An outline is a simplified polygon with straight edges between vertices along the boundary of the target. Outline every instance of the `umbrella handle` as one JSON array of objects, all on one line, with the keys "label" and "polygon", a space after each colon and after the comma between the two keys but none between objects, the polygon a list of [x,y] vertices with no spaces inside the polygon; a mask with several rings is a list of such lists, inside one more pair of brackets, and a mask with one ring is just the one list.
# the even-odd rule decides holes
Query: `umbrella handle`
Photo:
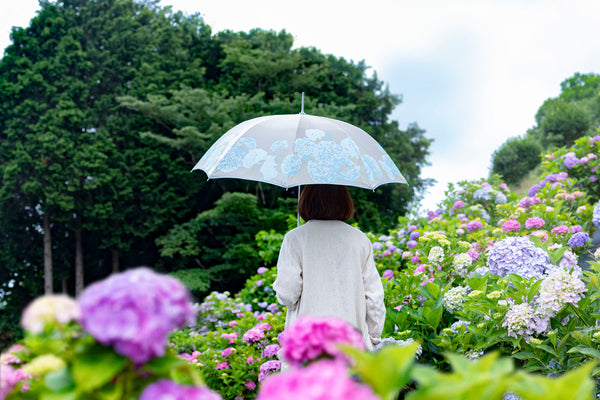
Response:
[{"label": "umbrella handle", "polygon": [[[300,225],[300,221],[299,210],[297,206],[297,227],[301,226]],[[299,206],[300,196],[301,184],[300,186],[299,184],[298,189],[298,204]]]}]

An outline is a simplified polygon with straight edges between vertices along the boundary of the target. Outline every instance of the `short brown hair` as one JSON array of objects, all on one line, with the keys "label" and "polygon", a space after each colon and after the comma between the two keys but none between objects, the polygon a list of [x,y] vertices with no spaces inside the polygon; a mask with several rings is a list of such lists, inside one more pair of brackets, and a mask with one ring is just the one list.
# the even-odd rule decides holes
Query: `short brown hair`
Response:
[{"label": "short brown hair", "polygon": [[298,214],[306,221],[313,219],[320,220],[337,220],[346,221],[352,218],[354,214],[354,203],[346,186],[339,185],[317,184],[315,185],[308,185],[302,188],[298,205]]}]

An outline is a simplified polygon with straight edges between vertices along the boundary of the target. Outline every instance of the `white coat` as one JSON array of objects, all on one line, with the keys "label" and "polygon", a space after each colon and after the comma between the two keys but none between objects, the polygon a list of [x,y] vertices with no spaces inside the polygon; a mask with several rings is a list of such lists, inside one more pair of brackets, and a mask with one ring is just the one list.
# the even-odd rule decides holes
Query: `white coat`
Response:
[{"label": "white coat", "polygon": [[363,232],[341,221],[311,220],[305,224],[288,232],[284,237],[277,265],[277,277],[273,286],[279,302],[287,307],[286,328],[300,316],[305,315],[340,318],[346,321],[360,331],[367,349],[372,350],[379,343],[385,319],[384,293],[381,279],[374,262],[371,242]]}]

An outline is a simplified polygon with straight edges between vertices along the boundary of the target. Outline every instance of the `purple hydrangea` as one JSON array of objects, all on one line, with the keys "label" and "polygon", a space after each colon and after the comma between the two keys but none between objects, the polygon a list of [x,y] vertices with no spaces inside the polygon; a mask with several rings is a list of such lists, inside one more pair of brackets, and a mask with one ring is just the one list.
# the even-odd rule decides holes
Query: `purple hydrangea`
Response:
[{"label": "purple hydrangea", "polygon": [[414,240],[418,238],[419,238],[420,234],[418,231],[414,231],[412,232],[411,232],[410,236],[410,240]]},{"label": "purple hydrangea", "polygon": [[534,277],[540,279],[547,270],[552,267],[548,254],[541,249],[536,247],[526,235],[522,237],[508,237],[497,242],[494,245],[490,250],[488,256],[489,273],[499,276],[505,276],[510,273],[515,274],[527,279]]},{"label": "purple hydrangea", "polygon": [[472,220],[466,224],[466,227],[469,233],[475,231],[473,230],[482,229],[483,227],[482,222],[478,220]]},{"label": "purple hydrangea", "polygon": [[324,399],[333,400],[376,400],[380,398],[373,393],[370,386],[359,383],[350,377],[346,368],[343,364],[327,360],[323,360],[302,368],[292,369],[283,373],[271,376],[262,383],[256,400],[274,400],[289,399],[320,400]]},{"label": "purple hydrangea", "polygon": [[417,246],[417,242],[414,240],[409,240],[406,245],[409,248],[415,248]]},{"label": "purple hydrangea", "polygon": [[259,274],[263,274],[267,272],[267,268],[265,267],[260,267],[257,269],[257,273]]},{"label": "purple hydrangea", "polygon": [[383,249],[383,244],[379,242],[375,242],[372,244],[372,248],[375,250],[379,250],[379,251]]},{"label": "purple hydrangea", "polygon": [[535,197],[535,196],[539,190],[543,187],[538,184],[534,184],[529,188],[528,195],[530,197]]},{"label": "purple hydrangea", "polygon": [[82,310],[82,326],[102,344],[113,346],[116,352],[129,358],[137,364],[142,364],[155,357],[164,355],[168,336],[173,329],[194,323],[196,318],[196,311],[193,307],[191,295],[183,284],[171,276],[158,274],[148,268],[143,267],[113,275],[102,281],[92,284],[83,292],[78,301]]},{"label": "purple hydrangea", "polygon": [[569,169],[573,168],[574,166],[579,164],[580,160],[575,156],[570,155],[566,157],[565,158],[563,162],[563,163],[566,168]]},{"label": "purple hydrangea", "polygon": [[258,381],[261,382],[268,376],[280,370],[281,368],[281,362],[277,360],[270,360],[265,362],[261,365],[259,370]]},{"label": "purple hydrangea", "polygon": [[161,379],[147,386],[141,394],[138,400],[156,400],[160,399],[179,400],[221,400],[221,396],[206,387],[192,386],[181,385],[173,381],[165,379]]},{"label": "purple hydrangea", "polygon": [[394,274],[393,275],[393,271],[390,269],[388,269],[384,271],[382,275],[382,278],[392,279]]},{"label": "purple hydrangea", "polygon": [[588,241],[589,243],[590,239],[589,235],[585,232],[576,232],[570,237],[568,241],[568,245],[572,248],[581,247],[585,245]]},{"label": "purple hydrangea", "polygon": [[265,347],[261,355],[262,358],[267,358],[275,356],[280,349],[280,346],[277,344],[270,344]]}]

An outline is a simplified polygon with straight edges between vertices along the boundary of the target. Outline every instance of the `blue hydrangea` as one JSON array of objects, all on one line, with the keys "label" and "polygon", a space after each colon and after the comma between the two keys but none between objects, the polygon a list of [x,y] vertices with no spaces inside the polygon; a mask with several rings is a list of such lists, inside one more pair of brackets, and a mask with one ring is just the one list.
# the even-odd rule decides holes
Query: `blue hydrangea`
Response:
[{"label": "blue hydrangea", "polygon": [[521,237],[508,237],[497,242],[489,252],[488,259],[489,273],[499,276],[505,276],[510,273],[515,274],[527,279],[534,277],[540,279],[548,269],[553,267],[550,261],[548,254],[543,250],[535,246],[527,236]]},{"label": "blue hydrangea", "polygon": [[589,235],[585,232],[577,232],[572,235],[568,241],[568,245],[572,248],[581,247],[585,245],[588,241],[589,243],[590,239]]},{"label": "blue hydrangea", "polygon": [[528,192],[528,196],[530,197],[534,197],[541,188],[542,187],[538,184],[535,184],[531,186]]}]

